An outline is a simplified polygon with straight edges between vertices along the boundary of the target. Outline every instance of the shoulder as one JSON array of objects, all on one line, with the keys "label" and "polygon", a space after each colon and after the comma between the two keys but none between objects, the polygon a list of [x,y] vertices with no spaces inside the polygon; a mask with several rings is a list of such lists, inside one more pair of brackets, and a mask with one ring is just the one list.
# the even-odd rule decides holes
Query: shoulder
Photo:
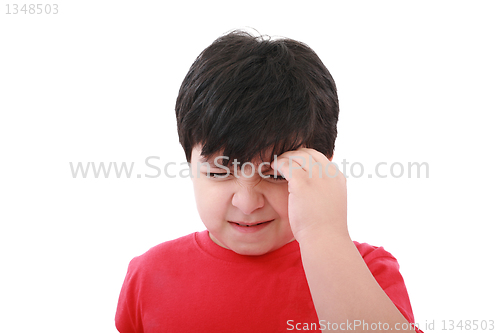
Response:
[{"label": "shoulder", "polygon": [[354,242],[370,271],[380,286],[407,320],[413,324],[414,319],[410,302],[403,277],[399,271],[400,267],[395,257],[382,247],[378,247],[365,243]]},{"label": "shoulder", "polygon": [[151,248],[143,254],[132,259],[129,265],[129,273],[135,272],[139,270],[160,270],[169,267],[175,267],[175,264],[183,260],[197,250],[195,243],[195,233],[194,233],[172,240],[161,243]]},{"label": "shoulder", "polygon": [[[405,313],[411,313],[411,306],[410,306],[405,284],[402,276],[400,272],[400,268],[399,264],[394,256],[382,247],[373,246],[369,244],[354,242],[365,262],[368,268],[381,287],[396,305],[399,309],[408,308],[409,312],[405,310]],[[405,317],[408,319],[411,317]]]},{"label": "shoulder", "polygon": [[[365,243],[359,243],[354,240],[354,243],[367,266],[377,280],[388,280],[390,281],[401,280],[399,271],[400,267],[396,258],[389,252],[385,250],[382,246],[378,247]],[[379,281],[380,284],[383,281]]]},{"label": "shoulder", "polygon": [[374,260],[380,259],[384,259],[390,261],[396,261],[396,258],[392,254],[387,251],[381,245],[380,247],[371,245],[367,243],[361,243],[353,241],[359,252],[367,264]]},{"label": "shoulder", "polygon": [[164,242],[151,248],[143,254],[134,258],[130,261],[125,279],[120,293],[115,320],[116,326],[120,332],[142,331],[142,321],[143,311],[151,311],[151,305],[156,306],[156,301],[161,293],[167,290],[171,291],[170,285],[177,285],[186,275],[179,274],[179,271],[183,269],[182,265],[187,266],[193,262],[186,258],[196,252],[195,233],[177,239]]}]

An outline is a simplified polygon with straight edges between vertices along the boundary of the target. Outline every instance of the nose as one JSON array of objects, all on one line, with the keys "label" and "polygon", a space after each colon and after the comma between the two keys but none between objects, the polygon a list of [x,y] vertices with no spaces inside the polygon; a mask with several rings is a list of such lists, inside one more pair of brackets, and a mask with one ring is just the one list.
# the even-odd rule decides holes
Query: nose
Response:
[{"label": "nose", "polygon": [[255,211],[263,207],[265,201],[262,193],[257,190],[255,184],[251,185],[244,185],[240,184],[239,188],[234,194],[232,200],[232,204],[239,209],[246,215],[249,215]]}]

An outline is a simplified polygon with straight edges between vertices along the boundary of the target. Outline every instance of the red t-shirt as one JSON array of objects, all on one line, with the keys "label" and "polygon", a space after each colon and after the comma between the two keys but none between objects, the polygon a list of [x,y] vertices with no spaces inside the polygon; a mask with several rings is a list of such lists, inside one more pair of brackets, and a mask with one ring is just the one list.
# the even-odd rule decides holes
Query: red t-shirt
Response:
[{"label": "red t-shirt", "polygon": [[[195,233],[158,245],[131,261],[119,298],[116,316],[116,327],[122,333],[185,332],[252,332],[289,332],[293,327],[319,332],[320,325],[313,303],[302,264],[298,242],[294,241],[270,253],[260,256],[244,256],[219,246],[210,239],[207,231]],[[354,242],[368,267],[382,288],[409,322],[415,322],[405,285],[395,258],[381,247]]]}]

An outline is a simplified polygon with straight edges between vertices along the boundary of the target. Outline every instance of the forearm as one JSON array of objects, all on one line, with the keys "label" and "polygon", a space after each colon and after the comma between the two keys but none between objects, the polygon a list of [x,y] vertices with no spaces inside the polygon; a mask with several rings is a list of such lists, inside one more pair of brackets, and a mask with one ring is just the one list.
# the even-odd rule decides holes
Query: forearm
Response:
[{"label": "forearm", "polygon": [[347,233],[336,233],[332,230],[319,230],[304,237],[299,241],[304,269],[317,313],[320,320],[339,324],[356,321],[363,321],[367,323],[377,323],[388,324],[390,328],[401,328],[408,327],[406,320],[379,285],[369,270],[359,252]]}]

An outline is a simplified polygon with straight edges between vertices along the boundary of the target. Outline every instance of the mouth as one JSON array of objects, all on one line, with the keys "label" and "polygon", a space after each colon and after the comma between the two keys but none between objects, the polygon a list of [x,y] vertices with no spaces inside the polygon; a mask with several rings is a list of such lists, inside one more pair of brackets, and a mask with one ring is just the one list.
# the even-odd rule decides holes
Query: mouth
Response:
[{"label": "mouth", "polygon": [[237,225],[243,227],[253,227],[265,224],[274,221],[274,219],[271,219],[273,220],[269,220],[260,222],[251,222],[253,223],[247,222],[243,222],[227,221],[229,222]]}]

